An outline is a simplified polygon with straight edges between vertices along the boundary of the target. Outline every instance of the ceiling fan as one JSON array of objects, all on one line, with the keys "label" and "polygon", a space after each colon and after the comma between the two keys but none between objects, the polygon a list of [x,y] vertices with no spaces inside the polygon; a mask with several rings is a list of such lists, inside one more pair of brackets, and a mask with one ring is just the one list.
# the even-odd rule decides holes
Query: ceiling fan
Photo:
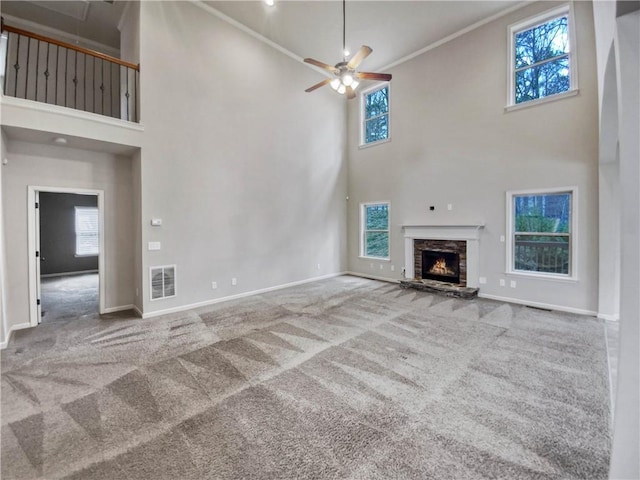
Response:
[{"label": "ceiling fan", "polygon": [[359,72],[355,70],[366,57],[371,54],[372,50],[369,46],[363,45],[347,63],[346,58],[348,55],[346,48],[346,0],[343,0],[343,60],[332,66],[311,58],[305,58],[303,62],[311,64],[331,72],[335,78],[328,78],[306,89],[305,92],[311,92],[329,83],[332,88],[340,94],[346,94],[348,99],[352,99],[356,97],[355,90],[359,84],[358,79],[363,80],[390,81],[392,77],[391,74],[367,72]]}]

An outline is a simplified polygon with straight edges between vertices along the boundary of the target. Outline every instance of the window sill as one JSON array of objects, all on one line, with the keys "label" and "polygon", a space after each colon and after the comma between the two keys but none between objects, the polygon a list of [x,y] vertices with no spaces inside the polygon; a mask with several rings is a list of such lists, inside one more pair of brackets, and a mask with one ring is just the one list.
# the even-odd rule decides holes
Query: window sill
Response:
[{"label": "window sill", "polygon": [[391,141],[391,138],[389,138],[382,140],[378,140],[378,141],[359,145],[359,149],[364,149],[378,145],[388,143]]},{"label": "window sill", "polygon": [[390,257],[378,257],[364,256],[361,255],[357,258],[364,260],[373,260],[377,261],[390,262]]},{"label": "window sill", "polygon": [[564,283],[578,283],[578,278],[574,276],[567,276],[555,275],[539,273],[532,272],[510,271],[506,271],[504,275],[509,275],[514,276],[534,279],[554,281]]},{"label": "window sill", "polygon": [[579,89],[573,89],[565,92],[545,97],[538,99],[525,102],[518,104],[507,105],[504,110],[506,113],[547,103],[566,98],[575,96],[579,94]]}]

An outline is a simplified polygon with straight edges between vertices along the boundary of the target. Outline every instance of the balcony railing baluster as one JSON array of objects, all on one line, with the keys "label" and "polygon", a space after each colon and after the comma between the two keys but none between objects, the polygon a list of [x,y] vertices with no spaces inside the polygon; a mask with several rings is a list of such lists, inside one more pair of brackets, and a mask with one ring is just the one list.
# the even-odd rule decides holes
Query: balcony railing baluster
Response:
[{"label": "balcony railing baluster", "polygon": [[[4,95],[39,101],[44,97],[44,102],[130,121],[138,121],[137,96],[137,89],[139,74],[139,66],[110,56],[6,25],[2,22],[2,32],[7,34],[6,50],[4,57],[5,73],[2,83]],[[41,55],[41,42],[46,43],[46,55]],[[32,40],[37,42],[33,50],[31,46]],[[45,93],[39,95],[43,83]],[[70,50],[75,57],[69,59]],[[25,58],[24,45],[27,41]],[[20,70],[24,71],[24,76],[20,75]],[[13,68],[7,68],[11,62]],[[35,67],[30,64],[35,60]],[[130,82],[133,86],[133,97]],[[90,66],[89,57],[93,62]],[[52,53],[52,46],[56,49]],[[121,85],[124,80],[126,86]],[[97,60],[101,62],[98,67]]]}]

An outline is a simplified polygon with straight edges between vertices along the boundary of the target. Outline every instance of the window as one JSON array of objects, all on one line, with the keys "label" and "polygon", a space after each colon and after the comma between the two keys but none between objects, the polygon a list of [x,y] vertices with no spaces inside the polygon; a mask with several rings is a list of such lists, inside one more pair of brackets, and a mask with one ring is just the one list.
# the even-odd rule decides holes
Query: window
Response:
[{"label": "window", "polygon": [[367,145],[389,140],[389,83],[381,87],[362,93],[362,145]]},{"label": "window", "polygon": [[389,202],[383,203],[370,203],[361,205],[361,256],[374,258],[385,259],[389,259]]},{"label": "window", "polygon": [[95,256],[99,254],[98,214],[98,208],[94,207],[75,207],[75,224],[76,246],[76,256]]},{"label": "window", "polygon": [[510,273],[524,273],[575,278],[575,269],[572,262],[575,257],[575,243],[572,235],[575,230],[575,189],[570,188],[546,191],[507,192],[510,233],[508,262]]},{"label": "window", "polygon": [[511,27],[510,82],[509,105],[516,105],[575,90],[577,86],[576,75],[575,56],[572,51],[571,30],[572,26],[569,6],[565,6]]}]

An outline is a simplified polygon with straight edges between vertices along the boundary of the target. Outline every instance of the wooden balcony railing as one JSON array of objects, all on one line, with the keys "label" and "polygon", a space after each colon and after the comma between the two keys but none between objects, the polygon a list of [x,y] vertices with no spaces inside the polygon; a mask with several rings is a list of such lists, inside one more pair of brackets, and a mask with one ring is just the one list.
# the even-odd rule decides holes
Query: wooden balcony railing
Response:
[{"label": "wooden balcony railing", "polygon": [[2,63],[1,78],[4,95],[57,105],[107,116],[133,122],[139,122],[138,92],[139,78],[139,66],[95,51],[73,45],[7,25],[2,21]]}]

